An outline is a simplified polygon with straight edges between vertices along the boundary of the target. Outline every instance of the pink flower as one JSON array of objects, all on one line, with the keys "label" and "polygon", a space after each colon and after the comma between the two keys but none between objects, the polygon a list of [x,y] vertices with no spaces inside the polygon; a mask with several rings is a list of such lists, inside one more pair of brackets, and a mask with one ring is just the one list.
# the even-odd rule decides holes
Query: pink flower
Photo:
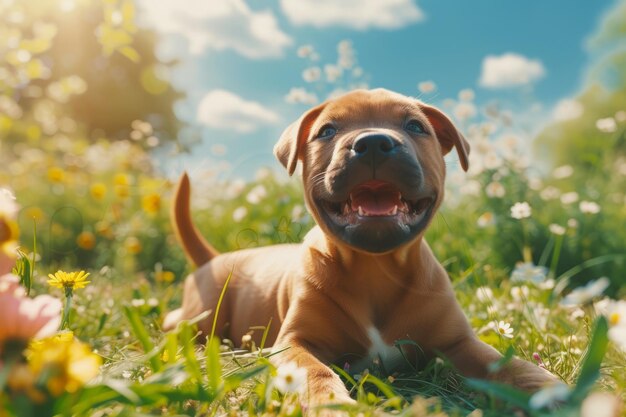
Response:
[{"label": "pink flower", "polygon": [[46,295],[41,295],[34,298],[26,298],[24,290],[19,284],[19,278],[10,274],[0,276],[0,315],[1,319],[0,324],[0,356],[7,341],[22,341],[26,343],[29,339],[49,336],[55,333],[61,323],[61,302],[56,298]]}]

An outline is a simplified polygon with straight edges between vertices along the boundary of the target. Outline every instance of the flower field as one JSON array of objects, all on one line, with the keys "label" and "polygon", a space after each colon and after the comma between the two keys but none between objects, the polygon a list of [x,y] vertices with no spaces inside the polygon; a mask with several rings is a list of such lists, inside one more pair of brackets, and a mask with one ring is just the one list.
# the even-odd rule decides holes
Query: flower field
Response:
[{"label": "flower field", "polygon": [[[275,368],[268,347],[214,338],[205,345],[197,344],[193,320],[168,333],[160,329],[165,314],[180,303],[183,279],[190,270],[169,223],[169,206],[176,176],[162,168],[163,154],[172,159],[194,149],[193,141],[180,140],[176,132],[194,130],[176,118],[172,107],[183,94],[158,74],[164,65],[155,58],[155,35],[135,25],[135,3],[126,0],[77,3],[90,33],[97,29],[87,56],[61,46],[68,35],[63,18],[49,12],[58,2],[46,0],[35,6],[33,2],[0,2],[0,416],[22,417],[69,416],[230,415],[297,416],[317,412],[306,407],[306,373],[293,364]],[[564,382],[530,395],[508,387],[460,377],[442,357],[423,368],[389,373],[375,360],[367,370],[354,375],[348,367],[337,369],[359,404],[339,408],[352,415],[447,416],[626,416],[626,94],[623,50],[611,62],[623,83],[603,90],[594,84],[579,95],[589,110],[582,117],[550,125],[533,137],[510,112],[496,106],[481,108],[469,88],[442,102],[471,143],[470,172],[463,173],[450,158],[445,202],[426,234],[427,241],[450,275],[459,300],[478,336],[510,358],[514,354],[556,374]],[[301,183],[275,168],[259,167],[253,177],[238,177],[231,166],[216,164],[192,172],[194,218],[203,234],[221,251],[300,241],[314,223],[304,206]],[[362,86],[367,76],[353,68],[350,85],[339,86],[341,71],[357,59],[350,42],[338,43],[339,58],[317,95],[331,94],[336,87]],[[102,66],[137,99],[127,107],[124,96],[111,91],[111,108],[96,117],[81,111],[102,104],[98,96],[111,81],[98,72]],[[299,48],[305,83],[323,76],[312,64],[313,48]],[[315,104],[315,92],[294,87],[285,97],[287,103]],[[625,9],[623,0],[608,20],[609,28]],[[436,87],[423,81],[418,85],[423,95]]]}]

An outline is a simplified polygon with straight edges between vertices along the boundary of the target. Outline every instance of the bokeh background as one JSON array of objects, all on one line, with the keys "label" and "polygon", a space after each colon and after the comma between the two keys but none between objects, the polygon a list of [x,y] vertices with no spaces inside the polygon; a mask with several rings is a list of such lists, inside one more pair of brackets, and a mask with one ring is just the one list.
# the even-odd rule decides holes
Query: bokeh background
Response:
[{"label": "bokeh background", "polygon": [[114,269],[120,274],[165,283],[181,279],[188,267],[168,225],[168,206],[173,184],[184,169],[192,174],[195,218],[206,237],[222,250],[301,240],[312,224],[303,204],[298,180],[288,178],[270,152],[282,129],[309,106],[353,88],[385,87],[439,106],[453,118],[472,145],[470,173],[462,173],[454,156],[449,157],[447,202],[427,234],[437,256],[451,273],[478,284],[493,277],[507,277],[519,262],[548,267],[550,276],[571,287],[605,276],[612,282],[606,293],[615,297],[624,296],[626,240],[626,1],[504,3],[414,0],[322,2],[307,0],[134,1],[128,0],[0,0],[0,185],[14,191],[20,207],[16,226],[1,231],[0,243],[7,253],[17,244],[26,252],[33,251],[35,234],[37,253],[44,268]]}]

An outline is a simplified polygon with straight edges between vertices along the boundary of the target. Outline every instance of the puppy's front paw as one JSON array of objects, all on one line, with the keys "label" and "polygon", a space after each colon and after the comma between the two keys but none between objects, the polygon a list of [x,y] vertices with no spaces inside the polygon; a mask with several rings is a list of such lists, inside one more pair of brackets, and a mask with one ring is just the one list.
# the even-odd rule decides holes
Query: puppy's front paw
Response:
[{"label": "puppy's front paw", "polygon": [[163,330],[167,331],[171,330],[176,327],[176,326],[183,318],[183,309],[179,308],[168,313],[165,318],[163,322]]},{"label": "puppy's front paw", "polygon": [[346,393],[339,392],[341,393],[333,393],[325,395],[318,395],[310,399],[307,407],[306,417],[347,417],[352,414],[350,411],[357,402]]},{"label": "puppy's front paw", "polygon": [[492,376],[492,379],[511,385],[521,390],[529,392],[534,392],[551,385],[563,382],[560,379],[545,369],[534,364],[515,358],[501,370]]}]

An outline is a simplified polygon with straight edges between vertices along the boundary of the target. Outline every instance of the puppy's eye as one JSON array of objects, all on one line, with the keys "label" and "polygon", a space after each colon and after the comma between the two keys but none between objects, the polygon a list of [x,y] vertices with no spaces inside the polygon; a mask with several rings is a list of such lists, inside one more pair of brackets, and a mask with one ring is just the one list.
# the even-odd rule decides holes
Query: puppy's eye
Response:
[{"label": "puppy's eye", "polygon": [[316,138],[321,139],[328,139],[332,137],[337,133],[337,129],[333,126],[329,124],[327,124],[322,127],[319,131],[316,137]]},{"label": "puppy's eye", "polygon": [[426,133],[426,131],[422,123],[416,120],[410,120],[405,126],[405,130],[413,134],[422,134]]}]

